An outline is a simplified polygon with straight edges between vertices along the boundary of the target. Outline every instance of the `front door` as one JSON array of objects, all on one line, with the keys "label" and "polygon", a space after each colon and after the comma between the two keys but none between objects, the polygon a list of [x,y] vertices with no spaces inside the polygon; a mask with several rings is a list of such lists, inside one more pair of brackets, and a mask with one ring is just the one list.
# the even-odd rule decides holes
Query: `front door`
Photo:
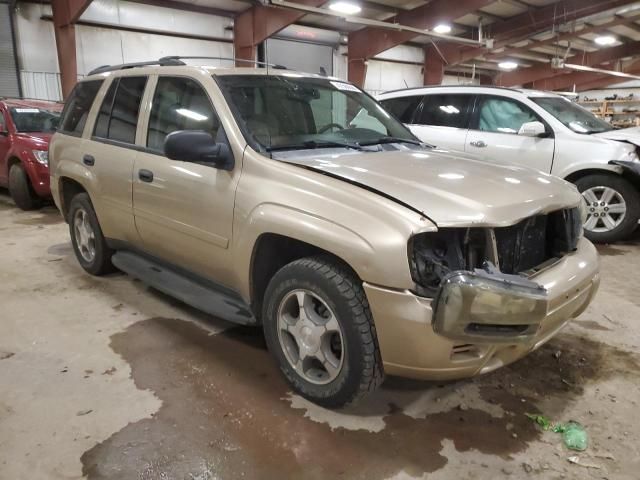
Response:
[{"label": "front door", "polygon": [[0,106],[0,185],[7,185],[8,181],[8,171],[7,158],[10,147],[8,115],[10,113]]},{"label": "front door", "polygon": [[224,132],[210,98],[200,83],[188,77],[159,76],[151,102],[146,137],[146,150],[138,153],[134,171],[134,194],[133,198],[135,222],[146,251],[171,263],[178,265],[201,275],[219,280],[228,278],[229,248],[231,242],[235,191],[239,177],[239,168],[229,171],[217,169],[210,165],[171,160],[164,156],[163,147],[165,138],[169,133],[179,130],[203,130],[211,133],[217,141],[225,141]]},{"label": "front door", "polygon": [[[544,124],[543,120],[527,106],[516,100],[507,97],[489,96],[479,95],[469,131],[466,140],[466,151],[486,161],[503,164],[515,164],[536,169],[550,174],[554,155],[555,142],[552,134],[544,138],[518,135],[521,125],[527,122],[539,121]],[[550,133],[550,127],[545,124]]]}]

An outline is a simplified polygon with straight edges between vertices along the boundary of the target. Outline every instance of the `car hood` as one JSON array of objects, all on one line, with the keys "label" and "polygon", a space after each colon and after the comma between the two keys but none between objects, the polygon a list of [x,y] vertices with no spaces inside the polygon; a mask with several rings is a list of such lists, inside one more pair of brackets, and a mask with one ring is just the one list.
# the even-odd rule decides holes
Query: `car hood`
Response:
[{"label": "car hood", "polygon": [[491,164],[441,150],[410,150],[374,152],[348,152],[338,149],[324,149],[320,151],[311,150],[290,152],[278,152],[274,158],[328,174],[387,196],[421,213],[440,227],[463,226],[505,226],[514,224],[527,217],[579,204],[581,198],[575,187],[562,180],[534,170],[515,166],[506,166]]},{"label": "car hood", "polygon": [[22,133],[16,133],[15,138],[24,143],[29,145],[34,148],[46,149],[54,133],[34,132],[30,132],[28,133],[24,132]]},{"label": "car hood", "polygon": [[640,127],[632,127],[618,130],[614,130],[606,132],[598,133],[591,135],[597,137],[612,140],[622,141],[630,143],[636,146],[640,146]]}]

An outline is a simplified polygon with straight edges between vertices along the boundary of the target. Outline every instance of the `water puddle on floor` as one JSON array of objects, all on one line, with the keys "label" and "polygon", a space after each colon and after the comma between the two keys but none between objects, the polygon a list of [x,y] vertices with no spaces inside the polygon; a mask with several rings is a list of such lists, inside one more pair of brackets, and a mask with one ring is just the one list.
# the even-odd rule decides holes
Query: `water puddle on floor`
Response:
[{"label": "water puddle on floor", "polygon": [[[559,416],[569,400],[581,394],[585,382],[621,371],[639,372],[639,365],[634,355],[579,337],[565,334],[519,362],[486,376],[461,382],[440,384],[390,378],[381,391],[366,401],[336,414],[327,410],[322,414],[335,422],[313,421],[299,405],[292,407],[290,392],[266,349],[259,329],[234,328],[215,336],[192,322],[155,317],[135,324],[112,337],[111,347],[131,365],[133,378],[138,388],[152,390],[163,402],[161,409],[151,418],[132,423],[82,455],[83,473],[90,479],[155,478],[183,478],[310,479],[341,478],[386,479],[402,471],[415,476],[441,469],[448,461],[441,453],[443,439],[450,439],[458,451],[476,450],[506,458],[527,448],[528,443],[541,435],[523,413],[536,411],[535,404],[541,391],[558,398],[556,410],[545,414]],[[458,398],[463,389],[474,391],[482,398],[418,416],[407,414],[406,407],[423,396]],[[482,402],[494,408],[477,408]]]}]

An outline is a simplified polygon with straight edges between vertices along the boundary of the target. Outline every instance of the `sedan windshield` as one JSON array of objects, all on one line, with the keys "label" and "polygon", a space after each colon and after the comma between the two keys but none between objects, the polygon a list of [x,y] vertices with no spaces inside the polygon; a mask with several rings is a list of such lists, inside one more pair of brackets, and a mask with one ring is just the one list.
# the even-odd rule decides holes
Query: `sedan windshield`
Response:
[{"label": "sedan windshield", "polygon": [[49,133],[54,132],[58,125],[60,112],[33,107],[15,107],[10,109],[10,113],[17,131],[20,132],[40,132]]},{"label": "sedan windshield", "polygon": [[554,97],[530,97],[530,99],[548,112],[570,129],[577,133],[586,134],[598,133],[612,130],[613,128],[610,124],[594,116],[592,113],[567,99]]},{"label": "sedan windshield", "polygon": [[372,98],[353,85],[336,80],[288,75],[224,75],[217,78],[239,122],[247,134],[251,136],[250,143],[257,143],[266,151],[337,147],[360,150],[372,145],[394,143],[421,144],[401,123],[392,117]]}]

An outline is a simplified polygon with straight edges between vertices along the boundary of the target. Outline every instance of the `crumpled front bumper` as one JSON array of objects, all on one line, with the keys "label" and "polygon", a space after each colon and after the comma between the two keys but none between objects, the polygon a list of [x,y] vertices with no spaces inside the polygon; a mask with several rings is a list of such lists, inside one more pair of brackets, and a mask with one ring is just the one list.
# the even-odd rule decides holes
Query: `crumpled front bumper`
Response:
[{"label": "crumpled front bumper", "polygon": [[542,345],[558,332],[569,320],[578,316],[584,311],[597,291],[599,283],[599,259],[594,246],[587,239],[580,239],[577,250],[531,278],[546,290],[545,312],[533,332],[525,337],[506,339],[501,333],[492,338],[485,332],[479,339],[477,335],[464,336],[464,328],[456,331],[462,335],[448,337],[435,332],[433,318],[432,300],[417,296],[411,292],[386,289],[365,283],[365,289],[375,322],[379,344],[386,373],[422,379],[456,379],[486,373],[516,360]]}]

